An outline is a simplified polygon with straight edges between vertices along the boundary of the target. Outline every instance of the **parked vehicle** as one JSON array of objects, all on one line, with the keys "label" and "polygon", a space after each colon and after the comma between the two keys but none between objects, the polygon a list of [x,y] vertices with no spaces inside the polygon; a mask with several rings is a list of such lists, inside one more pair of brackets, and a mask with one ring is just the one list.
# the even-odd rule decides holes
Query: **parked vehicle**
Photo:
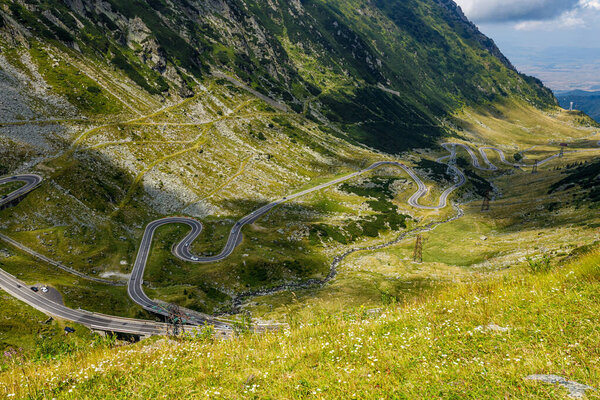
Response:
[{"label": "parked vehicle", "polygon": [[44,293],[48,293],[49,290],[48,289],[46,286],[42,286],[44,287],[41,287],[41,291]]},{"label": "parked vehicle", "polygon": [[31,290],[35,292],[38,292],[39,291],[38,287],[34,287],[36,286],[32,287],[31,286]]}]

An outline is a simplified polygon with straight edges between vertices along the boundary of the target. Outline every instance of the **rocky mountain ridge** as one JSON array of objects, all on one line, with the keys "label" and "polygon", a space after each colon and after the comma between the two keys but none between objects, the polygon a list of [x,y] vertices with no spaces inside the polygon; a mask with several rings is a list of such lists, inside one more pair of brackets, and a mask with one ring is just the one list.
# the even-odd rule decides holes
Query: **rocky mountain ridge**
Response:
[{"label": "rocky mountain ridge", "polygon": [[[60,49],[117,71],[151,96],[162,99],[185,98],[194,94],[199,83],[215,70],[230,74],[263,94],[285,102],[295,111],[310,116],[324,115],[348,134],[351,139],[390,152],[427,144],[447,131],[443,121],[457,108],[516,96],[538,107],[552,106],[556,103],[551,93],[538,80],[518,74],[492,41],[479,32],[452,0],[367,1],[361,0],[320,1],[272,0],[265,2],[249,0],[217,0],[207,1],[169,0],[133,1],[57,0],[13,1],[0,1],[1,37],[9,48],[28,48],[35,42]],[[114,113],[115,109],[98,106],[93,100],[75,105],[88,115]],[[89,97],[105,95],[103,88],[92,88]],[[380,86],[392,90],[398,96],[382,96]]]}]

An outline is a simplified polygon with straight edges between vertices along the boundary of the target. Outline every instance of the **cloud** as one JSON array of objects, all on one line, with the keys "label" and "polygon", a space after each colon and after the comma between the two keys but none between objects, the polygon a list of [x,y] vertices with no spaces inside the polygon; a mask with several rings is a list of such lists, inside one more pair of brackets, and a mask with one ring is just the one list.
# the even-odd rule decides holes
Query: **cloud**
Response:
[{"label": "cloud", "polygon": [[554,19],[562,15],[566,12],[573,10],[579,7],[584,7],[600,10],[600,0],[457,0],[457,2],[468,16],[476,22],[510,22],[533,21],[541,21]]},{"label": "cloud", "polygon": [[547,21],[534,20],[518,22],[515,26],[515,30],[525,31],[542,30],[549,31],[553,31],[559,28],[564,29],[584,27],[586,26],[586,22],[578,9],[576,9],[564,13],[557,18]]},{"label": "cloud", "polygon": [[586,9],[590,9],[600,11],[600,0],[580,0],[580,7]]}]

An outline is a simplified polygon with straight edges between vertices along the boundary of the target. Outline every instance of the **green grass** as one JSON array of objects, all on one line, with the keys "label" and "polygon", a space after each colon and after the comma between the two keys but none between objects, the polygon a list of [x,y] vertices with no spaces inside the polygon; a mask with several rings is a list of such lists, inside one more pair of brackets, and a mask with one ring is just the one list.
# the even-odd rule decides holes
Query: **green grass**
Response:
[{"label": "green grass", "polygon": [[22,182],[8,182],[8,183],[1,185],[0,186],[0,197],[11,193],[23,186],[26,185]]},{"label": "green grass", "polygon": [[70,103],[76,106],[88,115],[94,116],[106,114],[117,114],[123,111],[122,105],[111,95],[98,86],[94,80],[81,72],[78,68],[63,61],[59,61],[54,64],[51,57],[41,44],[35,43],[29,51],[35,63],[36,62],[46,81],[56,93],[64,96],[68,99]]},{"label": "green grass", "polygon": [[565,177],[551,186],[549,193],[553,193],[561,188],[564,190],[567,188],[577,187],[589,190],[590,191],[586,193],[577,200],[580,205],[591,201],[597,204],[600,200],[600,184],[599,180],[600,172],[600,162],[594,161],[589,164],[586,160],[586,163],[574,163],[566,166]]},{"label": "green grass", "polygon": [[[546,273],[531,274],[521,270],[508,274],[489,276],[440,290],[415,302],[386,305],[373,312],[360,308],[332,314],[312,308],[288,316],[289,328],[278,332],[257,335],[248,334],[229,340],[194,338],[175,340],[151,340],[126,348],[90,350],[48,364],[26,361],[21,365],[0,374],[0,388],[5,394],[14,393],[17,397],[70,399],[85,398],[113,399],[127,397],[134,393],[139,397],[236,398],[398,398],[423,399],[439,398],[494,399],[500,398],[563,399],[567,391],[559,387],[524,381],[524,377],[531,374],[557,374],[578,382],[595,386],[600,378],[597,314],[600,310],[600,252],[594,252]],[[493,332],[485,329],[491,323],[509,329],[505,332]],[[36,377],[27,388],[20,383],[34,372]],[[588,392],[588,398],[598,398],[598,392]]]},{"label": "green grass", "polygon": [[[40,312],[26,305],[6,294],[1,294],[0,299],[0,308],[3,317],[0,321],[0,371],[5,371],[16,367],[26,359],[39,363],[50,362],[80,352],[86,351],[91,347],[101,344],[110,344],[115,342],[110,340],[106,341],[94,334],[88,329],[75,323],[54,320]],[[66,325],[75,329],[75,333],[66,336],[63,329]]]}]

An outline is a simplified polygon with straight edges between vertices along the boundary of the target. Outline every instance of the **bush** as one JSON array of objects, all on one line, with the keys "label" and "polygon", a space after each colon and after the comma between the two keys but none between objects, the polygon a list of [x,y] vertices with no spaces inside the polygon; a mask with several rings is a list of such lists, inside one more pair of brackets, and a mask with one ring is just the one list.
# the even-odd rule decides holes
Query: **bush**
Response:
[{"label": "bush", "polygon": [[88,92],[92,93],[97,94],[101,93],[101,89],[99,87],[95,86],[88,86],[87,89]]},{"label": "bush", "polygon": [[544,255],[542,258],[534,259],[532,257],[528,257],[527,260],[529,268],[532,273],[541,273],[548,272],[551,268],[551,260],[548,255]]}]

